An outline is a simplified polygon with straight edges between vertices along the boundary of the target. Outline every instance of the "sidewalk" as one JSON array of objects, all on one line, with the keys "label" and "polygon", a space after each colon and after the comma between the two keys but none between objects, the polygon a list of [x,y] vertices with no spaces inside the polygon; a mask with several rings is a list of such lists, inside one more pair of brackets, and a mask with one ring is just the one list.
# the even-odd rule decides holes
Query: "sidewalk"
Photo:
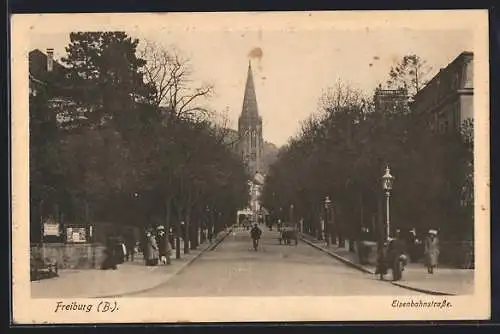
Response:
[{"label": "sidewalk", "polygon": [[[411,263],[406,267],[401,281],[391,282],[393,284],[407,289],[430,294],[439,295],[460,295],[473,294],[474,284],[474,270],[439,267],[435,270],[434,274],[428,274],[426,269],[422,263]],[[347,240],[345,247],[340,248],[334,244],[327,249],[326,242],[317,240],[313,237],[302,233],[302,240],[312,246],[326,253],[352,267],[369,274],[375,274],[375,270],[374,259],[370,259],[370,264],[366,265],[359,264],[358,254],[354,252],[349,252]]]},{"label": "sidewalk", "polygon": [[141,255],[132,262],[126,262],[119,265],[117,270],[102,270],[96,269],[74,270],[59,270],[59,277],[31,282],[31,294],[32,298],[93,298],[118,297],[126,294],[127,296],[152,289],[167,282],[171,278],[179,273],[205,252],[215,248],[219,243],[223,241],[230,231],[220,233],[217,238],[210,243],[207,242],[199,246],[197,250],[190,250],[189,254],[183,254],[181,248],[181,259],[175,259],[175,249],[173,252],[172,265],[161,265],[150,267],[145,265]]}]

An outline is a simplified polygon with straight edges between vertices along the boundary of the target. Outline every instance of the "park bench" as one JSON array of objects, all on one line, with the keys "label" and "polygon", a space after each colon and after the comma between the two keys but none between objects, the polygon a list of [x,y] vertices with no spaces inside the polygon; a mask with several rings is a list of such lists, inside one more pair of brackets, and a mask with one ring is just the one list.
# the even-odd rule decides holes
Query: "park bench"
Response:
[{"label": "park bench", "polygon": [[49,278],[58,276],[58,266],[56,261],[47,260],[40,257],[35,257],[37,258],[32,259],[30,265],[30,275],[31,281],[38,280],[44,278]]}]

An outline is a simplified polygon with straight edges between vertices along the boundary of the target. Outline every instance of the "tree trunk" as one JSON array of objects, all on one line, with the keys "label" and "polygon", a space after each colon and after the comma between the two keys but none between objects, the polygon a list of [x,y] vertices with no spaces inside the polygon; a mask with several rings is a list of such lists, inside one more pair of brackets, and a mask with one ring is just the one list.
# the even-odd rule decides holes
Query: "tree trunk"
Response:
[{"label": "tree trunk", "polygon": [[189,232],[191,223],[190,222],[190,218],[189,207],[186,211],[186,214],[184,228],[184,236],[183,234],[184,242],[184,254],[189,254],[190,248],[189,249],[190,239],[190,234]]},{"label": "tree trunk", "polygon": [[363,200],[363,196],[362,192],[360,192],[359,196],[360,224],[351,230],[351,236],[349,240],[349,251],[351,252],[355,252],[355,241],[359,241],[360,237],[360,229],[364,227],[364,209],[363,204],[364,206]]},{"label": "tree trunk", "polygon": [[177,207],[177,217],[175,223],[175,233],[176,241],[175,239],[176,247],[175,245],[176,251],[176,259],[180,259],[181,257],[181,232],[182,234],[181,227],[182,211],[180,207]]},{"label": "tree trunk", "polygon": [[172,228],[171,219],[171,198],[168,196],[165,201],[165,227],[168,232],[171,226]]},{"label": "tree trunk", "polygon": [[197,212],[193,213],[193,216],[191,224],[190,237],[190,245],[192,250],[196,249],[198,246],[198,241],[199,243],[198,236],[198,232],[199,220]]}]

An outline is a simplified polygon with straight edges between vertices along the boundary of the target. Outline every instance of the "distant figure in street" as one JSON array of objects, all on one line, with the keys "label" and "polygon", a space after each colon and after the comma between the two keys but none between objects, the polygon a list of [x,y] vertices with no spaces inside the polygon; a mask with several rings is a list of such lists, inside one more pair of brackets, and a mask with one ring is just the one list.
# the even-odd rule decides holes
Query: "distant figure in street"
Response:
[{"label": "distant figure in street", "polygon": [[250,224],[249,220],[245,217],[243,221],[243,226],[247,229],[245,230],[249,230]]},{"label": "distant figure in street", "polygon": [[158,245],[160,262],[163,264],[171,264],[171,254],[172,248],[169,241],[167,234],[166,234],[164,226],[158,226],[157,229],[157,241]]},{"label": "distant figure in street", "polygon": [[125,262],[127,251],[125,244],[122,237],[120,236],[115,238],[115,255],[117,264],[121,264]]},{"label": "distant figure in street", "polygon": [[125,242],[126,248],[126,260],[129,261],[134,261],[134,256],[136,252],[136,241],[134,236],[133,233],[129,233],[126,238]]},{"label": "distant figure in street", "polygon": [[111,269],[116,270],[117,268],[117,260],[116,247],[116,243],[114,239],[110,236],[108,236],[107,239],[106,247],[105,252],[105,258],[101,266],[101,269],[106,270]]},{"label": "distant figure in street", "polygon": [[438,263],[438,259],[440,251],[439,248],[439,241],[437,237],[437,231],[432,229],[431,229],[427,238],[425,239],[424,244],[425,263],[429,274],[434,274],[434,269]]},{"label": "distant figure in street", "polygon": [[156,266],[158,263],[158,247],[155,236],[150,229],[146,233],[146,238],[147,242],[146,247],[146,265],[149,266]]},{"label": "distant figure in street", "polygon": [[258,226],[256,222],[250,232],[253,243],[254,250],[257,251],[259,240],[261,236],[262,232],[260,228]]},{"label": "distant figure in street", "polygon": [[168,231],[168,233],[167,237],[169,241],[170,245],[172,249],[175,249],[175,238],[174,233],[172,228],[170,227]]}]

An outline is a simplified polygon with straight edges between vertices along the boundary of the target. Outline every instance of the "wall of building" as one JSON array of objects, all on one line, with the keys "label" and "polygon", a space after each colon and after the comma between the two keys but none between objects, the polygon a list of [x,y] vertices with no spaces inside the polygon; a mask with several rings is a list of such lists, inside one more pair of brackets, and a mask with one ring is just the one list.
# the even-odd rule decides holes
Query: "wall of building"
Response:
[{"label": "wall of building", "polygon": [[104,260],[105,256],[105,247],[100,244],[71,244],[57,243],[55,244],[32,245],[30,248],[30,255],[32,263],[35,258],[41,258],[50,261],[56,261],[59,269],[90,269],[99,268]]},{"label": "wall of building", "polygon": [[412,106],[414,112],[428,115],[431,125],[435,129],[441,131],[448,129],[453,129],[458,130],[460,125],[465,119],[473,117],[473,57],[472,53],[465,52],[460,55],[445,68],[440,70],[422,90],[418,92],[414,99]]},{"label": "wall of building", "polygon": [[468,94],[466,95],[461,95],[460,99],[461,111],[461,122],[469,118],[473,118],[474,114],[473,101],[473,96],[472,94]]}]

